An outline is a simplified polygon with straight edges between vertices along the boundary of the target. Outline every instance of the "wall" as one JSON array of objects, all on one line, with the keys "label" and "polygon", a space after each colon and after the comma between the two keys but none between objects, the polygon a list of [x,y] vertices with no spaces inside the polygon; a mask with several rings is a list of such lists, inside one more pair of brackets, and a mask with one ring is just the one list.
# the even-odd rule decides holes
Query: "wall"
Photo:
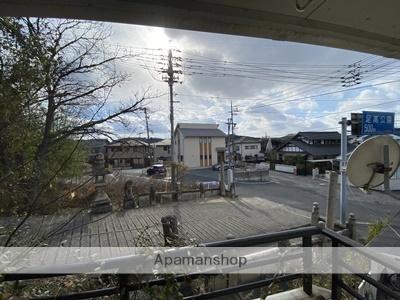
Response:
[{"label": "wall", "polygon": [[[181,142],[181,148],[183,149],[184,163],[187,166],[192,168],[197,167],[201,167],[200,162],[200,150],[199,137],[188,137],[184,139],[184,143]],[[211,142],[211,154],[212,156],[211,165],[217,164],[218,160],[216,148],[225,148],[225,137],[212,137]]]},{"label": "wall", "polygon": [[188,137],[183,140],[184,142],[180,144],[183,144],[184,152],[183,151],[184,160],[184,164],[189,167],[200,167],[200,155],[199,142],[199,138],[197,137]]},{"label": "wall", "polygon": [[287,173],[296,174],[296,166],[285,165],[281,164],[275,164],[275,171],[278,171]]},{"label": "wall", "polygon": [[[262,154],[260,152],[261,147],[261,143],[243,143],[241,146],[241,152],[243,159],[247,156],[253,156],[257,155],[258,156],[262,156]],[[256,149],[246,149],[246,147],[250,147],[255,146],[258,148]]]}]

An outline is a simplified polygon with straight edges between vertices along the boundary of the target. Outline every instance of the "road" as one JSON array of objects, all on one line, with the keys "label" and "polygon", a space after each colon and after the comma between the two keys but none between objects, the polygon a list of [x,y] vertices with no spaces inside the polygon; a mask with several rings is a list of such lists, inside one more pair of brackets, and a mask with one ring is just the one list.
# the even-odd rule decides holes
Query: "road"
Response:
[{"label": "road", "polygon": [[[271,171],[271,181],[267,183],[237,183],[237,192],[239,196],[248,197],[257,197],[290,207],[310,212],[314,202],[318,202],[320,206],[320,212],[323,217],[325,214],[328,185],[326,181],[320,179],[314,180],[311,177],[297,176],[289,174]],[[361,225],[367,223],[373,223],[380,219],[389,218],[400,210],[400,201],[381,192],[376,191],[366,194],[357,188],[348,187],[348,212],[355,213],[357,220]],[[194,181],[209,181],[218,180],[218,176],[219,172],[208,169],[199,169],[195,170],[190,170],[185,178],[187,182]],[[339,217],[339,206],[337,215]]]}]

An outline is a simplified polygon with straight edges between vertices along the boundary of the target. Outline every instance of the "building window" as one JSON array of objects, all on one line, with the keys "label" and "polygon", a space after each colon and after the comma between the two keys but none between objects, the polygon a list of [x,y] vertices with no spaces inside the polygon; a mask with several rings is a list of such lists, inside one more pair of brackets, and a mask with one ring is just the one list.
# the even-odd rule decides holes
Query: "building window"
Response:
[{"label": "building window", "polygon": [[183,155],[181,155],[180,160],[182,163],[183,159]]},{"label": "building window", "polygon": [[211,162],[212,159],[212,155],[209,155],[209,159]]},{"label": "building window", "polygon": [[203,155],[200,155],[200,160],[203,160]]},{"label": "building window", "polygon": [[246,148],[248,151],[249,147],[250,146],[245,146],[245,150]]},{"label": "building window", "polygon": [[163,146],[163,151],[168,151],[168,146]]}]

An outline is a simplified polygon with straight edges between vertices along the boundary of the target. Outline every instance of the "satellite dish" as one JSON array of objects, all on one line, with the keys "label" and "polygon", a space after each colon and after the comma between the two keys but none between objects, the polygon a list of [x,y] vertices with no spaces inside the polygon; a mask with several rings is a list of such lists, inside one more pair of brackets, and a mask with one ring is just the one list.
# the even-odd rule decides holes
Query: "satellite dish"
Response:
[{"label": "satellite dish", "polygon": [[[389,178],[395,173],[399,166],[400,162],[400,148],[399,143],[390,136],[386,135],[372,137],[365,141],[358,146],[356,148],[351,154],[348,161],[346,171],[349,180],[354,186],[366,189],[378,186],[384,183],[386,170]],[[388,162],[387,169],[385,170],[384,159],[384,145],[387,145],[388,151]]]}]

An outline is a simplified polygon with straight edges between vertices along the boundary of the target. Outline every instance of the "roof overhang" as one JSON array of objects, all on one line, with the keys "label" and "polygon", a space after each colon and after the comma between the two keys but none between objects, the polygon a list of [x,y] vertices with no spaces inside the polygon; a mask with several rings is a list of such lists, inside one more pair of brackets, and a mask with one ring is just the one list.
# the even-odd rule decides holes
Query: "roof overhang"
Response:
[{"label": "roof overhang", "polygon": [[3,16],[31,16],[86,19],[156,26],[219,33],[239,35],[307,43],[347,49],[371,53],[396,58],[400,58],[400,19],[398,15],[400,8],[400,1],[394,0],[354,0],[350,1],[340,0],[254,0],[250,1],[228,0],[198,0],[194,1],[176,0],[172,1],[150,0],[0,0],[0,11]]}]

